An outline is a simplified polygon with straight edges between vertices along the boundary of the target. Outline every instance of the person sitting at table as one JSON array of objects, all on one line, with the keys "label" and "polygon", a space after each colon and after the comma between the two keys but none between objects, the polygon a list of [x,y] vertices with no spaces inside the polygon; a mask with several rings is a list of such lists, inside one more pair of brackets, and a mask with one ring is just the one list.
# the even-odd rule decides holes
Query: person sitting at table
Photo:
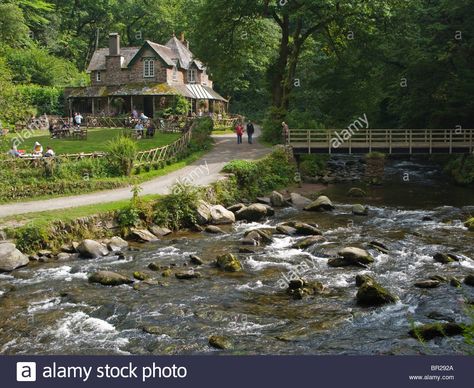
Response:
[{"label": "person sitting at table", "polygon": [[12,147],[8,153],[7,153],[8,155],[16,158],[16,157],[20,157],[20,153],[18,151],[16,146],[12,146]]},{"label": "person sitting at table", "polygon": [[55,155],[55,153],[51,147],[47,146],[47,150],[44,154],[43,156],[46,157],[54,157]]},{"label": "person sitting at table", "polygon": [[141,116],[139,117],[142,122],[142,123],[146,123],[148,121],[149,117],[147,117],[143,112],[139,115]]},{"label": "person sitting at table", "polygon": [[42,145],[38,142],[36,142],[34,146],[33,153],[33,155],[38,156],[43,154],[43,149]]}]

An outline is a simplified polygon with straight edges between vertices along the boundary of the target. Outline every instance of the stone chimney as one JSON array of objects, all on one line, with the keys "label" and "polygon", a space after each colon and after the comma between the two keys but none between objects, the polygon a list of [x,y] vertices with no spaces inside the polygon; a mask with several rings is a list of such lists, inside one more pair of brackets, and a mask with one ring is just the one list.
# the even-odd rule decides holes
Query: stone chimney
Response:
[{"label": "stone chimney", "polygon": [[189,50],[189,40],[188,42],[185,38],[185,34],[183,31],[180,35],[180,39],[181,43],[187,47]]},{"label": "stone chimney", "polygon": [[110,33],[109,36],[109,56],[119,56],[121,55],[120,50],[120,35],[117,33]]}]

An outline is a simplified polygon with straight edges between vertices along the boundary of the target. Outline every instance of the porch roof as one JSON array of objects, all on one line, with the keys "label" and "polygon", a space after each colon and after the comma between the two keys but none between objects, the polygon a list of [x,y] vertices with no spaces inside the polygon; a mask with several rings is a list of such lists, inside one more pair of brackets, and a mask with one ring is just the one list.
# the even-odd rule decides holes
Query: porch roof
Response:
[{"label": "porch roof", "polygon": [[170,85],[166,83],[158,83],[154,84],[132,84],[112,86],[95,86],[72,88],[65,89],[65,98],[90,98],[136,96],[163,96],[180,95],[188,98],[227,101],[211,88],[196,84],[182,85]]}]

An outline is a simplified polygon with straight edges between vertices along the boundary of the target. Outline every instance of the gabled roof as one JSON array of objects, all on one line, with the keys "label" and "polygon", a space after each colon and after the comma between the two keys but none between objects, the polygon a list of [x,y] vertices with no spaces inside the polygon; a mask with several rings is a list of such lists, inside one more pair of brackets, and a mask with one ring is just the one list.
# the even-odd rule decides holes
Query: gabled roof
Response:
[{"label": "gabled roof", "polygon": [[179,59],[180,63],[184,69],[188,69],[194,60],[192,52],[178,39],[174,36],[166,43],[166,47],[167,47],[173,51],[175,58]]},{"label": "gabled roof", "polygon": [[[106,70],[106,58],[109,54],[109,48],[102,48],[95,51],[90,62],[87,72]],[[121,50],[121,54],[124,59],[122,63],[122,68],[127,68],[130,62],[140,49],[140,47],[122,47]]]},{"label": "gabled roof", "polygon": [[140,58],[141,54],[145,49],[149,48],[156,53],[166,66],[172,67],[176,63],[173,61],[174,53],[167,47],[147,40],[144,44],[135,55],[129,63],[129,66],[133,64],[137,60]]}]

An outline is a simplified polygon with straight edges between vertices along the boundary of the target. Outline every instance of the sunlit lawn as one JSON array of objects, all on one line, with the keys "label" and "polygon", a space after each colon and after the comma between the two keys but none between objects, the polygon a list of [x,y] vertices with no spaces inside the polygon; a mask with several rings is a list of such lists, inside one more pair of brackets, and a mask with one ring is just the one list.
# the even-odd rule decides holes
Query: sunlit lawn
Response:
[{"label": "sunlit lawn", "polygon": [[[104,129],[88,129],[88,140],[73,140],[72,138],[52,139],[48,131],[35,131],[31,133],[25,130],[19,133],[12,133],[7,136],[12,141],[16,138],[20,140],[18,149],[28,152],[32,152],[35,142],[39,142],[45,150],[48,145],[58,154],[88,153],[106,151],[108,142],[112,140],[127,131],[123,129]],[[175,141],[180,137],[180,133],[156,133],[154,138],[150,139],[146,139],[136,140],[138,148],[141,151],[157,148],[171,143]],[[27,132],[30,137],[25,139]]]}]

